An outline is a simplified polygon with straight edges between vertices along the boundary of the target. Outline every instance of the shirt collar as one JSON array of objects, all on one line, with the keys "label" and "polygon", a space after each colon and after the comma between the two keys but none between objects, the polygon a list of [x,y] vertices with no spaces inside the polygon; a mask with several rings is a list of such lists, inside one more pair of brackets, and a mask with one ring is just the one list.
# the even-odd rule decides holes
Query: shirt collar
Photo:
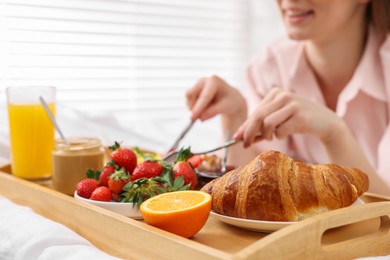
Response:
[{"label": "shirt collar", "polygon": [[296,55],[292,59],[291,67],[287,69],[289,80],[287,84],[287,88],[293,92],[298,93],[302,93],[309,98],[314,101],[320,102],[324,104],[325,102],[319,86],[316,79],[314,74],[308,64],[305,57],[304,52],[304,46],[303,42],[298,44],[296,51],[294,55]]},{"label": "shirt collar", "polygon": [[370,27],[368,35],[367,43],[361,60],[351,80],[346,87],[345,91],[356,89],[356,90],[352,92],[356,92],[359,90],[376,99],[386,102],[386,92],[384,87],[384,78],[379,51],[381,47],[381,40],[373,27]]}]

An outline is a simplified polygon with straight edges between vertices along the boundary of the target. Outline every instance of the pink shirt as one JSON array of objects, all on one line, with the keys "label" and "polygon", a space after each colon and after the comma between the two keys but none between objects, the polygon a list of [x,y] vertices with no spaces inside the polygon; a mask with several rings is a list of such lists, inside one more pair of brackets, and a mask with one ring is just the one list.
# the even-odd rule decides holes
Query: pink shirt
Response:
[{"label": "pink shirt", "polygon": [[[374,30],[370,29],[367,45],[362,58],[351,80],[340,94],[335,113],[346,122],[374,168],[390,188],[390,124],[389,120],[390,110],[390,36],[381,44]],[[305,60],[303,52],[303,43],[283,38],[271,44],[263,55],[255,58],[250,64],[247,73],[250,90],[249,96],[250,112],[258,104],[263,96],[274,86],[278,86],[282,88],[302,95],[317,103],[326,104],[323,95],[313,73]],[[270,149],[279,150],[297,159],[311,163],[329,163],[324,148],[319,140],[309,135],[296,134],[284,140],[263,141],[256,144],[260,151]]]}]

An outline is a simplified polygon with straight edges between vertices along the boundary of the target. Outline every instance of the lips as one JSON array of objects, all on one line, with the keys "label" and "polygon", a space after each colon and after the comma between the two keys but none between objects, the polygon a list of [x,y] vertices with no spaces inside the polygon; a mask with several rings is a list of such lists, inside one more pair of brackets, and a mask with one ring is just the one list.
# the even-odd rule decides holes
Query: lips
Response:
[{"label": "lips", "polygon": [[304,21],[310,17],[314,14],[314,11],[312,10],[303,9],[299,8],[285,8],[284,10],[283,8],[284,15],[288,22],[296,24],[296,23],[300,23]]},{"label": "lips", "polygon": [[308,11],[300,11],[286,10],[285,13],[287,16],[292,17],[306,16],[311,14],[314,12],[310,10]]}]

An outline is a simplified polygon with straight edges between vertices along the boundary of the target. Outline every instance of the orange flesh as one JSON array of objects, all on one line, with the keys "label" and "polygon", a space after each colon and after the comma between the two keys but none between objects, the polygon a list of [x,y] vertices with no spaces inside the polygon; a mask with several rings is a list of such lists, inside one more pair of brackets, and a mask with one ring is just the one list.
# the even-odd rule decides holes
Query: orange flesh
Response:
[{"label": "orange flesh", "polygon": [[170,211],[181,210],[189,208],[194,206],[202,202],[205,198],[203,195],[199,194],[190,193],[186,194],[182,194],[179,196],[173,193],[166,196],[164,196],[158,199],[156,199],[150,202],[147,206],[150,210],[167,212]]}]

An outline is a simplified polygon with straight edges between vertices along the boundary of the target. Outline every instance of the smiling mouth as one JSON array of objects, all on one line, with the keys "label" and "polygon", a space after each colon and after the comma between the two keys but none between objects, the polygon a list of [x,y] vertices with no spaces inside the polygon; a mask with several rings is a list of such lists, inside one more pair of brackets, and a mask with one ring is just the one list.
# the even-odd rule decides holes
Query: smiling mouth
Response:
[{"label": "smiling mouth", "polygon": [[288,10],[284,12],[287,14],[285,15],[293,17],[302,16],[311,15],[309,14],[315,13],[311,10],[305,11],[296,11]]},{"label": "smiling mouth", "polygon": [[285,16],[287,20],[291,23],[298,23],[302,22],[314,14],[314,11],[311,10],[307,11],[288,10],[287,10],[285,10]]}]

